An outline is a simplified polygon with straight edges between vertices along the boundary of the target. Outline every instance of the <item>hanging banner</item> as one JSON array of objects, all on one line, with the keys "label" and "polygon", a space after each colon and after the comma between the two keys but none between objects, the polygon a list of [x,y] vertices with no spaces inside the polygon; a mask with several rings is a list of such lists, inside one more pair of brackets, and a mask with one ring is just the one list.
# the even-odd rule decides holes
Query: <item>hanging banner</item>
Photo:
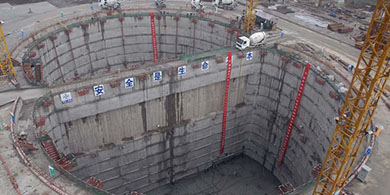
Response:
[{"label": "hanging banner", "polygon": [[228,52],[227,63],[227,69],[226,80],[226,84],[224,100],[224,109],[223,116],[222,131],[221,142],[220,153],[223,154],[224,152],[225,142],[226,130],[227,110],[228,96],[230,81],[232,65],[232,51],[230,51]]},{"label": "hanging banner", "polygon": [[311,64],[309,63],[307,63],[304,73],[302,77],[301,82],[299,86],[298,92],[293,110],[288,126],[288,128],[283,142],[282,149],[280,153],[280,155],[278,163],[278,167],[280,167],[282,163],[288,145],[292,130],[295,119],[298,112],[299,107],[303,91],[305,84],[310,68]]},{"label": "hanging banner", "polygon": [[152,37],[153,53],[153,60],[155,64],[158,60],[157,47],[156,38],[155,25],[154,18],[154,14],[152,11],[150,14],[151,25]]}]

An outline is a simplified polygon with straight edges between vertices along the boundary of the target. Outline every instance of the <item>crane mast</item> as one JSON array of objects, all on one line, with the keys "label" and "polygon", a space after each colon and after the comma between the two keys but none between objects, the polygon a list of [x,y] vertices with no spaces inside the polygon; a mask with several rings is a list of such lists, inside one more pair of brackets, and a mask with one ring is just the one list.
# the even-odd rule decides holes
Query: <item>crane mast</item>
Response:
[{"label": "crane mast", "polygon": [[333,195],[342,191],[346,184],[347,179],[350,174],[361,145],[367,133],[371,121],[389,77],[390,67],[389,61],[390,20],[390,0],[378,0],[370,24],[365,41],[358,60],[343,107],[342,107],[337,125],[329,147],[314,189],[313,194]]},{"label": "crane mast", "polygon": [[2,76],[11,74],[16,80],[16,75],[12,62],[11,57],[9,53],[4,34],[2,28],[1,23],[0,26],[0,71]]},{"label": "crane mast", "polygon": [[246,0],[245,12],[244,19],[244,27],[246,32],[249,34],[252,28],[255,24],[256,15],[255,10],[258,4],[258,0]]}]

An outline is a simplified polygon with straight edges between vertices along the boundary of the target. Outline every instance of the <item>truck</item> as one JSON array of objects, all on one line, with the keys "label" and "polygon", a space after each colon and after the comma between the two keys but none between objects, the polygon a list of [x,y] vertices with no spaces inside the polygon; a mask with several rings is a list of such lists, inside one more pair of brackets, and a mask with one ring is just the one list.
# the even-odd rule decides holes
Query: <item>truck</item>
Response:
[{"label": "truck", "polygon": [[234,0],[214,0],[213,5],[219,8],[225,9],[228,10],[232,10],[238,6],[237,2]]},{"label": "truck", "polygon": [[248,38],[246,36],[242,36],[238,38],[236,44],[236,48],[242,51],[249,47],[250,48],[258,46],[265,43],[266,35],[266,33],[264,32],[257,32],[253,34]]},{"label": "truck", "polygon": [[120,4],[121,5],[119,0],[99,0],[99,6],[103,9],[107,9],[114,10],[120,8]]},{"label": "truck", "polygon": [[204,9],[203,2],[202,4],[201,0],[191,0],[191,8],[198,11],[203,11]]},{"label": "truck", "polygon": [[162,9],[162,8],[166,8],[166,5],[165,0],[155,0],[155,3],[156,7]]}]

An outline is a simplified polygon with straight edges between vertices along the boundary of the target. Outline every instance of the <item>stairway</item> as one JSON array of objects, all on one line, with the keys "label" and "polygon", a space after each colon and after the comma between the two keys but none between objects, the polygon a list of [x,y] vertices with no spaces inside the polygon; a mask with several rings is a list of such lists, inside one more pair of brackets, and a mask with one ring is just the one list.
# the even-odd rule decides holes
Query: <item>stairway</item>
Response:
[{"label": "stairway", "polygon": [[56,148],[52,142],[53,141],[43,141],[42,144],[46,152],[51,159],[55,161],[59,160],[60,158],[59,154]]},{"label": "stairway", "polygon": [[41,142],[43,147],[44,147],[45,151],[50,158],[56,162],[56,164],[60,165],[63,169],[68,170],[70,170],[73,166],[72,167],[72,162],[67,160],[66,157],[60,158],[60,156],[55,146],[51,140],[47,140],[49,141],[43,141]]}]

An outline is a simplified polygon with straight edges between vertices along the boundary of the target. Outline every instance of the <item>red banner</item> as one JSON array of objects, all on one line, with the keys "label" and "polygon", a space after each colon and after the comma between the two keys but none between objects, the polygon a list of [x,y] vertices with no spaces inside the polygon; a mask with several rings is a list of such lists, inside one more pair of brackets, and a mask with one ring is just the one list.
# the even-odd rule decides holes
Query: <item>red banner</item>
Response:
[{"label": "red banner", "polygon": [[225,93],[224,100],[224,105],[223,118],[222,129],[221,144],[220,153],[223,154],[224,152],[225,141],[226,131],[227,110],[228,96],[230,81],[232,65],[232,51],[229,51],[228,54],[227,68],[226,83]]},{"label": "red banner", "polygon": [[152,35],[153,52],[153,61],[155,64],[158,60],[157,47],[156,38],[155,25],[154,18],[154,14],[152,11],[150,14],[151,25]]},{"label": "red banner", "polygon": [[299,86],[298,92],[293,110],[288,126],[288,129],[285,136],[280,155],[278,163],[278,167],[281,167],[282,162],[288,145],[292,130],[293,126],[296,116],[298,113],[298,111],[301,99],[305,84],[311,64],[309,63],[307,63],[304,73],[302,77],[301,82]]}]

